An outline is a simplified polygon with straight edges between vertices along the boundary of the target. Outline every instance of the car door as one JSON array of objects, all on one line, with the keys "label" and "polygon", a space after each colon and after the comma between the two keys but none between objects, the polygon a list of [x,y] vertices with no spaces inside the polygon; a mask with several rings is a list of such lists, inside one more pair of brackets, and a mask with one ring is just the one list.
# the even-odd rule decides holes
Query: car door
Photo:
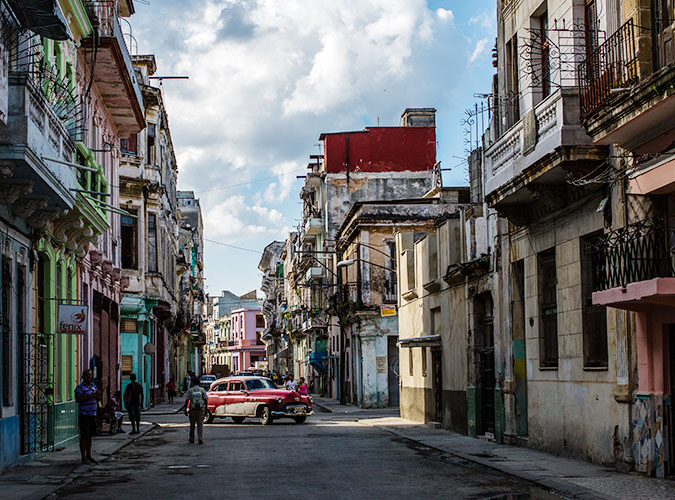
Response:
[{"label": "car door", "polygon": [[222,415],[226,414],[226,404],[225,397],[227,389],[227,382],[223,382],[225,383],[216,384],[208,394],[208,401],[209,407],[212,413],[216,415]]},{"label": "car door", "polygon": [[228,390],[225,397],[226,399],[226,409],[227,415],[235,415],[233,416],[245,415],[244,408],[244,404],[246,396],[245,387],[242,381],[238,380],[230,381]]}]

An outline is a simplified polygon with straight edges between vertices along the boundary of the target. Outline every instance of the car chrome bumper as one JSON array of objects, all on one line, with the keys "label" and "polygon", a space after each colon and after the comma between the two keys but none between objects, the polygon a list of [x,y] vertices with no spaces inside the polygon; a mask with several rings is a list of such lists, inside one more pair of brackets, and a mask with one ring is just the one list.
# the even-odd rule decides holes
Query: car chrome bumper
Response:
[{"label": "car chrome bumper", "polygon": [[306,416],[310,416],[314,414],[313,409],[312,411],[311,409],[306,412],[302,412],[298,413],[290,411],[272,411],[271,413],[273,417],[291,417]]}]

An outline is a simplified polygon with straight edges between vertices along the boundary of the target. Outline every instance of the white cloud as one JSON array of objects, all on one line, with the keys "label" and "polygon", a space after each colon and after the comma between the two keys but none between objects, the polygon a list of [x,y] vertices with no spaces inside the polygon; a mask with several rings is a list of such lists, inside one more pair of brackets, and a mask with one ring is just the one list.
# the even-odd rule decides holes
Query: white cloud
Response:
[{"label": "white cloud", "polygon": [[442,8],[438,8],[436,11],[437,16],[441,21],[453,23],[454,21],[454,14],[452,10]]},{"label": "white cloud", "polygon": [[471,55],[468,60],[470,64],[473,64],[476,60],[487,52],[488,44],[490,39],[482,39],[477,42],[473,51]]},{"label": "white cloud", "polygon": [[303,170],[299,164],[295,162],[284,162],[272,168],[272,171],[278,176],[278,180],[269,183],[264,192],[264,200],[269,203],[282,202],[288,198],[298,176],[302,175]]},{"label": "white cloud", "polygon": [[469,23],[481,26],[483,28],[492,32],[496,32],[496,20],[494,12],[484,11],[474,16],[469,19]]},{"label": "white cloud", "polygon": [[[368,124],[397,125],[401,111],[407,107],[438,107],[438,123],[460,120],[449,113],[463,111],[458,86],[471,85],[469,97],[478,85],[475,74],[460,82],[454,77],[465,65],[473,49],[472,62],[479,58],[488,40],[474,50],[471,39],[457,27],[454,12],[449,9],[430,10],[425,0],[313,0],[159,0],[151,6],[137,5],[137,13],[131,19],[140,53],[156,53],[159,75],[189,75],[189,81],[164,81],[164,91],[178,163],[180,189],[194,189],[202,202],[207,238],[222,241],[239,241],[242,246],[262,249],[272,238],[284,238],[302,212],[297,194],[301,183],[291,171],[301,169],[308,163],[308,155],[318,153],[316,145],[319,133],[360,128]],[[217,260],[224,250],[219,247],[206,256],[214,276],[226,266]],[[284,174],[260,183],[256,180]],[[461,144],[447,155],[461,151]]]},{"label": "white cloud", "polygon": [[271,238],[278,237],[286,233],[288,229],[285,224],[283,215],[279,210],[258,205],[250,206],[242,195],[230,196],[224,201],[205,211],[205,231],[208,238],[225,242],[240,242],[263,236]]}]

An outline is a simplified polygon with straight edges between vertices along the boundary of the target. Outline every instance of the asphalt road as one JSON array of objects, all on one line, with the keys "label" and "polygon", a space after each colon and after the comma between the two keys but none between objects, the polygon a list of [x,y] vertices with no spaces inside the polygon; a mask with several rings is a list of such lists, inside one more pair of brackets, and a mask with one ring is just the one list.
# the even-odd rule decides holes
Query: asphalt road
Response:
[{"label": "asphalt road", "polygon": [[56,498],[81,499],[200,499],[289,499],[293,498],[350,499],[430,499],[441,498],[464,499],[557,499],[561,497],[529,483],[397,437],[385,431],[363,424],[368,415],[342,415],[323,413],[308,418],[307,423],[299,425],[290,420],[281,420],[264,427],[256,419],[237,425],[227,418],[205,426],[205,444],[188,444],[188,422],[182,415],[158,416],[148,419],[158,423],[159,427],[119,451],[56,493]]}]

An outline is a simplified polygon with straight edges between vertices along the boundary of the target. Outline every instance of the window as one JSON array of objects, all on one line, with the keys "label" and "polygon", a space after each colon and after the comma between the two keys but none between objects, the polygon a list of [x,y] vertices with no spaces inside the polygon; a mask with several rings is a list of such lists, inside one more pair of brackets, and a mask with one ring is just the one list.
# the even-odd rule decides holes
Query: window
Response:
[{"label": "window", "polygon": [[256,314],[256,328],[264,328],[265,326],[265,321],[263,315],[258,314],[257,316]]},{"label": "window", "polygon": [[133,371],[133,355],[122,355],[122,374],[123,378],[129,378]]},{"label": "window", "polygon": [[549,26],[548,23],[548,13],[546,11],[539,19],[540,42],[541,58],[541,75],[542,95],[542,99],[546,98],[550,93],[550,88],[551,84],[550,79],[550,53],[549,40],[547,35]]},{"label": "window", "polygon": [[[385,292],[383,301],[386,303],[397,303],[397,274],[387,269],[385,272]],[[386,249],[387,257],[385,261],[385,266],[391,269],[396,269],[396,245],[394,241],[386,241]]]},{"label": "window", "polygon": [[413,349],[411,348],[408,349],[409,355],[409,375],[412,376],[413,376],[414,371],[413,366]]},{"label": "window", "polygon": [[584,19],[585,38],[586,46],[586,53],[587,57],[590,56],[594,49],[598,47],[599,43],[599,35],[597,21],[597,9],[595,0],[586,0]]},{"label": "window", "polygon": [[519,120],[519,101],[518,97],[519,91],[519,85],[518,66],[519,62],[517,36],[514,36],[506,45],[506,94],[502,100],[503,111],[505,120],[503,124],[503,129],[502,133],[507,130]]},{"label": "window", "polygon": [[244,384],[240,381],[232,381],[234,382],[230,382],[230,389],[228,389],[232,392],[240,392],[245,390]]},{"label": "window", "polygon": [[[122,267],[126,269],[138,269],[137,230],[137,218],[132,216],[122,215],[121,218],[122,262]],[[133,213],[135,216],[135,211],[127,210]]]},{"label": "window", "polygon": [[539,294],[540,308],[540,334],[539,332],[540,364],[541,367],[558,367],[558,336],[557,313],[557,282],[556,273],[555,248],[548,251],[540,253],[538,257]]},{"label": "window", "polygon": [[137,320],[133,318],[121,318],[121,322],[120,326],[121,330],[121,333],[137,333]]},{"label": "window", "polygon": [[147,144],[146,163],[149,165],[156,165],[156,150],[155,146],[156,136],[156,126],[153,124],[149,124],[147,128]]},{"label": "window", "polygon": [[148,213],[148,240],[147,246],[148,250],[148,272],[158,272],[157,242],[157,231],[156,222],[157,218],[156,214]]},{"label": "window", "polygon": [[605,306],[592,304],[592,293],[596,288],[595,270],[601,269],[600,262],[605,260],[601,247],[594,246],[598,233],[581,238],[581,279],[583,344],[584,352],[584,367],[593,368],[606,368],[608,364],[607,323],[607,312]]},{"label": "window", "polygon": [[422,346],[421,350],[421,354],[422,362],[421,361],[422,369],[422,376],[425,377],[427,376],[427,348]]},{"label": "window", "polygon": [[137,155],[138,151],[138,141],[137,134],[131,134],[128,138],[124,138],[120,139],[120,149],[123,154]]}]

